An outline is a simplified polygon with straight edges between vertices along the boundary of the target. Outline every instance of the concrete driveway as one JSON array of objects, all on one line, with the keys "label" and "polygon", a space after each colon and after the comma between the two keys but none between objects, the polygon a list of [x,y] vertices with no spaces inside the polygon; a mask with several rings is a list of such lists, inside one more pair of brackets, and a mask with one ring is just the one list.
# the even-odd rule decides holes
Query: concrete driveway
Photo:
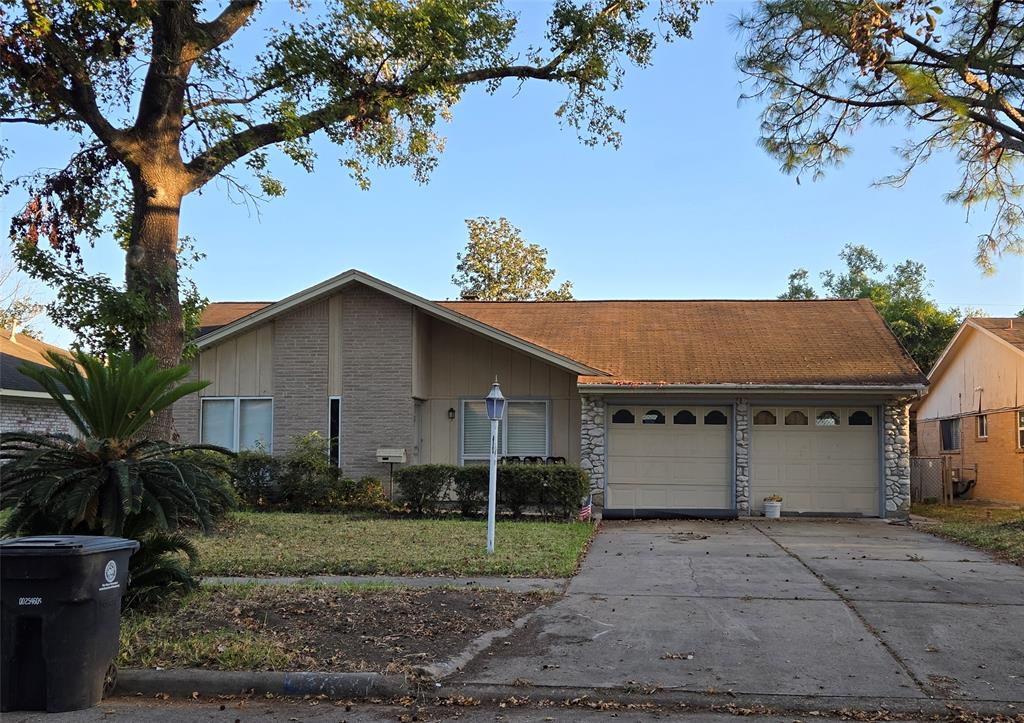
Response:
[{"label": "concrete driveway", "polygon": [[524,627],[475,658],[456,678],[464,684],[732,693],[738,695],[849,698],[851,705],[891,700],[955,699],[981,701],[1024,702],[1024,570],[903,526],[877,521],[823,520],[727,522],[697,521],[605,523],[580,571],[562,600],[535,613]]}]

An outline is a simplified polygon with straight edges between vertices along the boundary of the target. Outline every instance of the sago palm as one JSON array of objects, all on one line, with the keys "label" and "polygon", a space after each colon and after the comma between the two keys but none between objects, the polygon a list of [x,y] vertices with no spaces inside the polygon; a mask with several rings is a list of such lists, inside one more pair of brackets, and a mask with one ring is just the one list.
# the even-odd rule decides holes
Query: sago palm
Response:
[{"label": "sago palm", "polygon": [[78,435],[15,432],[0,434],[0,508],[13,510],[3,526],[2,534],[96,534],[137,537],[144,545],[148,536],[172,533],[185,524],[206,530],[212,522],[211,510],[232,507],[235,499],[225,480],[231,474],[226,462],[231,452],[211,445],[181,445],[145,437],[145,424],[157,413],[171,406],[175,401],[206,386],[206,382],[184,382],[188,368],[159,369],[152,356],[136,362],[128,355],[113,355],[108,363],[80,352],[68,357],[50,352],[46,355],[53,368],[23,366],[21,371],[38,382],[68,416]]}]

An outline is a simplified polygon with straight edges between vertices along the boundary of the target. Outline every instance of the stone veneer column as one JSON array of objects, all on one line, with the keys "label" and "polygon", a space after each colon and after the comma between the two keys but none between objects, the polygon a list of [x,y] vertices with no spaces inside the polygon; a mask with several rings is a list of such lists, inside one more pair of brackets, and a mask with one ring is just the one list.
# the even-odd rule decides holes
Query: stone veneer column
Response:
[{"label": "stone veneer column", "polygon": [[604,495],[606,483],[606,470],[605,403],[602,397],[581,395],[581,422],[580,463],[582,468],[589,473],[591,493],[598,497],[594,502],[595,507],[603,509],[605,500]]},{"label": "stone veneer column", "polygon": [[910,436],[909,432],[910,406],[905,400],[897,400],[884,405],[884,429],[883,446],[884,460],[885,506],[884,517],[900,518],[908,516],[910,507]]},{"label": "stone veneer column", "polygon": [[735,409],[735,493],[737,513],[743,515],[749,515],[751,510],[750,495],[750,470],[749,457],[750,435],[750,409],[749,400],[741,398],[736,400]]}]

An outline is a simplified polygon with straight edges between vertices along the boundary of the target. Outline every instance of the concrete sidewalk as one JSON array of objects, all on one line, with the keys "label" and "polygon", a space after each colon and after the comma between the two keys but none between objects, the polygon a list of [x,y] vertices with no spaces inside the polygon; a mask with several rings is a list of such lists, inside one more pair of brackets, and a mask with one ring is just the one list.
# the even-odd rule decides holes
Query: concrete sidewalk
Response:
[{"label": "concrete sidewalk", "polygon": [[605,523],[582,568],[562,600],[538,611],[524,628],[479,655],[449,682],[473,686],[505,686],[540,695],[547,686],[731,693],[757,696],[848,699],[852,705],[873,707],[872,702],[940,699],[1024,703],[1024,570],[903,526],[876,521],[822,520],[785,520],[778,522],[714,522],[700,521]]}]

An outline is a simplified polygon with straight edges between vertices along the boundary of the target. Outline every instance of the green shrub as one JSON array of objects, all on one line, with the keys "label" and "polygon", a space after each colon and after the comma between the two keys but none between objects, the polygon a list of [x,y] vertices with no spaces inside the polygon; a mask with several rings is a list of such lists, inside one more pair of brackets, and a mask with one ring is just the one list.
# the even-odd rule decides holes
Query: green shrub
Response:
[{"label": "green shrub", "polygon": [[582,500],[587,494],[589,490],[589,475],[580,467],[576,465],[560,465],[545,466],[546,477],[545,484],[541,493],[539,505],[542,512],[547,515],[563,519],[573,517],[577,514]]},{"label": "green shrub", "polygon": [[440,511],[454,480],[457,469],[454,465],[434,464],[408,466],[397,470],[395,474],[395,481],[402,499],[408,504],[411,511],[417,514],[428,514]]},{"label": "green shrub", "polygon": [[317,431],[293,437],[292,448],[280,461],[279,490],[281,503],[291,511],[325,511],[341,509],[344,487],[340,470],[331,464],[328,455],[328,441]]},{"label": "green shrub", "polygon": [[467,516],[477,515],[486,508],[489,479],[489,468],[485,465],[474,464],[456,468],[454,476],[454,492],[461,514]]},{"label": "green shrub", "polygon": [[371,476],[365,476],[359,480],[353,482],[346,501],[347,509],[363,511],[390,511],[393,506],[386,495],[381,481]]},{"label": "green shrub", "polygon": [[281,467],[280,461],[262,450],[252,450],[238,453],[234,465],[234,488],[245,504],[255,508],[267,507],[278,503],[280,495],[279,482]]},{"label": "green shrub", "polygon": [[535,505],[539,502],[541,490],[547,479],[547,466],[535,464],[510,463],[499,465],[497,482],[498,488],[499,503],[516,517],[521,516],[525,508]]}]

